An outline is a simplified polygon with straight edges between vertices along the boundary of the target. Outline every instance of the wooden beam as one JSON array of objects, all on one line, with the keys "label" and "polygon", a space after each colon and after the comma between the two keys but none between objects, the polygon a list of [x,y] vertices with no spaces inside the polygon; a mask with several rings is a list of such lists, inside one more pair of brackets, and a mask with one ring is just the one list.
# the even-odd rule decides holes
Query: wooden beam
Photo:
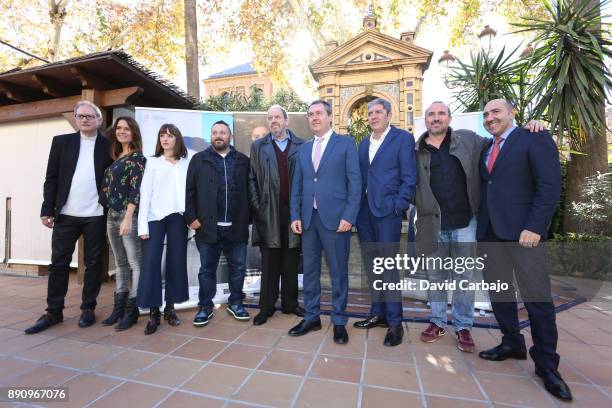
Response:
[{"label": "wooden beam", "polygon": [[105,81],[96,77],[83,69],[78,67],[71,67],[70,70],[81,82],[81,87],[85,89],[112,89],[113,87],[112,85]]},{"label": "wooden beam", "polygon": [[[81,94],[72,96],[47,100],[17,104],[12,105],[0,106],[0,123],[57,116],[67,112],[72,112],[75,104],[84,97]],[[143,92],[143,89],[139,87],[129,87],[105,91],[100,91],[99,108],[105,108],[129,104],[131,99]]]},{"label": "wooden beam", "polygon": [[17,102],[24,102],[29,101],[33,99],[33,95],[25,92],[21,90],[10,84],[0,82],[0,90],[7,98]]},{"label": "wooden beam", "polygon": [[38,74],[33,74],[31,77],[32,81],[38,85],[42,90],[45,94],[50,95],[57,98],[65,96],[65,93],[60,90],[62,87],[53,81]]}]

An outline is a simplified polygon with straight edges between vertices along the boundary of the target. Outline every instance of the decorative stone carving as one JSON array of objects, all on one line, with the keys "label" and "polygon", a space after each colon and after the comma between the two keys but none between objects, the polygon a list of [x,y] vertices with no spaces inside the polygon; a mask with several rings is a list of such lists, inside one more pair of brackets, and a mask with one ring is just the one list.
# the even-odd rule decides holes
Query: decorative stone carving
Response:
[{"label": "decorative stone carving", "polygon": [[340,105],[343,106],[350,98],[359,93],[364,93],[365,91],[365,86],[353,86],[349,87],[342,87],[340,90]]}]

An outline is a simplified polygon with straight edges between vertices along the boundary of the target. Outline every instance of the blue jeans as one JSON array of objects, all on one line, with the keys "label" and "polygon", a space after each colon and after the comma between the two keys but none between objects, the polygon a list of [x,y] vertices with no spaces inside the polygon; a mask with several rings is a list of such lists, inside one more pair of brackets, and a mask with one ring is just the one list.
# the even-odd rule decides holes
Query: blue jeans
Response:
[{"label": "blue jeans", "polygon": [[241,304],[245,296],[243,290],[244,281],[246,269],[246,256],[247,242],[233,242],[229,238],[231,227],[217,227],[217,242],[212,244],[196,241],[200,256],[201,266],[198,274],[199,286],[199,305],[211,308],[215,305],[212,301],[216,294],[217,276],[217,269],[221,251],[225,255],[229,268],[229,286],[230,294],[228,303],[232,305]]},{"label": "blue jeans", "polygon": [[[472,290],[463,290],[459,288],[459,281],[463,280],[472,281],[474,269],[463,268],[466,270],[460,271],[456,269],[452,271],[441,269],[431,269],[427,271],[429,283],[443,283],[446,279],[449,283],[454,281],[458,287],[452,292],[452,311],[453,325],[456,331],[473,328],[474,298],[476,293]],[[438,251],[432,255],[443,259],[449,257],[456,258],[467,257],[476,258],[477,254],[476,247],[476,219],[474,216],[467,227],[453,230],[441,230],[438,241]],[[447,300],[448,296],[446,290],[429,290],[428,294],[431,308],[430,322],[440,327],[445,328],[447,324]]]}]

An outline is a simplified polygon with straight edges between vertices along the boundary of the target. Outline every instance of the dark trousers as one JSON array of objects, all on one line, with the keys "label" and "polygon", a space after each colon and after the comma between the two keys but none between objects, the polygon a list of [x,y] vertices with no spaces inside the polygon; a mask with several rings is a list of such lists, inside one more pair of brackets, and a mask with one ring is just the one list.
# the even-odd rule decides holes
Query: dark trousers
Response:
[{"label": "dark trousers", "polygon": [[164,239],[166,238],[165,273],[165,302],[170,303],[181,303],[189,299],[186,259],[187,255],[187,227],[183,214],[173,213],[158,221],[152,221],[148,223],[149,229],[149,238],[143,241],[142,246],[143,254],[141,274],[138,285],[137,302],[138,306],[142,308],[160,307],[162,303],[162,278],[161,265],[164,246]]},{"label": "dark trousers", "polygon": [[228,302],[231,305],[241,304],[245,296],[243,290],[244,281],[246,269],[246,252],[247,242],[235,242],[230,239],[231,227],[223,227],[217,226],[217,243],[212,243],[196,242],[200,255],[201,266],[198,274],[199,286],[199,305],[211,308],[214,306],[213,299],[216,293],[217,277],[217,268],[222,251],[228,263],[229,269],[229,278],[228,283],[230,294]]},{"label": "dark trousers", "polygon": [[325,253],[332,284],[332,309],[331,317],[333,325],[346,325],[348,318],[345,312],[348,298],[348,263],[351,231],[340,233],[326,228],[321,221],[317,211],[313,210],[312,220],[308,229],[303,230],[302,237],[303,269],[305,321],[312,321],[318,319],[320,315],[320,306],[321,288],[320,279],[321,271],[322,249]]},{"label": "dark trousers", "polygon": [[279,294],[279,282],[281,285],[281,306],[283,311],[290,312],[294,310],[298,305],[298,280],[299,248],[289,248],[288,242],[290,214],[288,205],[281,204],[279,209],[281,246],[280,248],[271,248],[261,245],[262,263],[262,269],[259,305],[260,311],[265,314],[271,315],[275,309],[275,304]]},{"label": "dark trousers", "polygon": [[479,251],[482,257],[486,252],[484,276],[486,281],[493,282],[499,280],[508,284],[510,288],[501,292],[489,291],[493,311],[502,333],[502,343],[515,348],[525,348],[524,336],[520,333],[517,305],[516,292],[513,282],[513,275],[516,280],[523,301],[528,313],[534,347],[529,350],[537,368],[557,370],[559,363],[559,356],[556,352],[558,336],[556,321],[555,308],[552,302],[550,280],[548,274],[548,262],[546,244],[541,242],[536,248],[524,248],[519,246],[517,242],[510,242],[499,239],[489,225],[484,243],[479,243]]},{"label": "dark trousers", "polygon": [[401,325],[402,319],[402,313],[401,292],[395,291],[373,291],[373,284],[375,279],[381,279],[386,283],[399,282],[399,272],[395,269],[389,270],[380,275],[374,275],[372,271],[373,259],[379,257],[394,257],[398,254],[401,235],[402,215],[391,214],[385,217],[377,217],[372,214],[366,198],[362,203],[357,221],[358,233],[362,250],[362,262],[368,276],[368,281],[372,296],[372,302],[370,314],[386,318],[391,326]]},{"label": "dark trousers", "polygon": [[99,293],[101,284],[102,260],[103,249],[105,244],[106,220],[104,216],[88,217],[76,217],[64,215],[58,215],[54,225],[52,235],[52,253],[49,268],[47,306],[47,312],[55,314],[61,313],[64,307],[64,299],[68,290],[70,262],[78,239],[82,234],[84,241],[84,256],[85,266],[84,283],[82,291],[82,298],[81,309],[95,309],[97,304],[96,299]]}]

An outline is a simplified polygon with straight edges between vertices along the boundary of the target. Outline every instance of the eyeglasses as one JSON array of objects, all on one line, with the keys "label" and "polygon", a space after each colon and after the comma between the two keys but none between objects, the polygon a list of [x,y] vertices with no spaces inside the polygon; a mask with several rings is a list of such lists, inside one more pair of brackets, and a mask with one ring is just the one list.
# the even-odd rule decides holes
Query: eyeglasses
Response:
[{"label": "eyeglasses", "polygon": [[90,115],[76,114],[75,117],[78,120],[92,120],[96,118],[96,116],[94,115]]}]

